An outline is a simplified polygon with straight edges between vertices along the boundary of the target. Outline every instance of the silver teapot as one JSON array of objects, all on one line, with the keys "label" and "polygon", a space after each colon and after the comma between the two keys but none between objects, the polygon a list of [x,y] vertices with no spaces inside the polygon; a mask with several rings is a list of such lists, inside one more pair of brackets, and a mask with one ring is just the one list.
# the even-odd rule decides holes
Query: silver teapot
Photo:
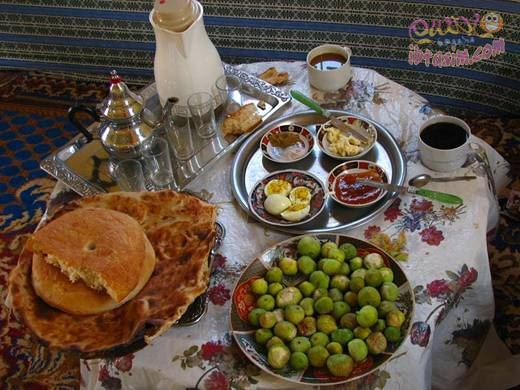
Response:
[{"label": "silver teapot", "polygon": [[[97,106],[97,110],[81,105],[71,107],[68,112],[68,118],[84,135],[89,142],[98,137],[101,143],[110,156],[119,159],[139,158],[147,148],[156,128],[157,122],[145,117],[142,98],[130,91],[115,70],[112,70],[110,79],[111,83],[108,96]],[[80,112],[86,113],[99,123],[98,128],[92,133],[86,129],[76,116]]]}]

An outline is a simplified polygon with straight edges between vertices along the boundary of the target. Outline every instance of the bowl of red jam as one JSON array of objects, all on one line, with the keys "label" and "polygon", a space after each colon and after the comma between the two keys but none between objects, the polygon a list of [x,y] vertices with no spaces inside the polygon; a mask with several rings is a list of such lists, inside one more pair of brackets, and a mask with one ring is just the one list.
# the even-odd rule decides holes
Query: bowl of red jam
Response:
[{"label": "bowl of red jam", "polygon": [[349,207],[365,207],[373,204],[377,202],[386,195],[387,191],[380,188],[373,187],[357,181],[367,180],[376,182],[387,183],[389,182],[387,174],[382,167],[370,161],[360,160],[355,160],[346,162],[335,167],[329,174],[327,178],[327,182],[328,192],[335,201],[342,205]]}]

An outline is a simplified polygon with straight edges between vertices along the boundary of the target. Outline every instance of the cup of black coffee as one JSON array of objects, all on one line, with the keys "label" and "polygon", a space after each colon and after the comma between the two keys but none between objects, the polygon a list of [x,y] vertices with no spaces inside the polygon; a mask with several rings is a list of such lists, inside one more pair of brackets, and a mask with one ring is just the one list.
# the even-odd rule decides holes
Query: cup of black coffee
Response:
[{"label": "cup of black coffee", "polygon": [[469,149],[469,142],[471,131],[468,125],[462,120],[453,116],[438,115],[428,120],[421,126],[419,134],[419,150],[422,163],[427,167],[435,171],[446,172],[452,171],[461,167],[466,160]]}]

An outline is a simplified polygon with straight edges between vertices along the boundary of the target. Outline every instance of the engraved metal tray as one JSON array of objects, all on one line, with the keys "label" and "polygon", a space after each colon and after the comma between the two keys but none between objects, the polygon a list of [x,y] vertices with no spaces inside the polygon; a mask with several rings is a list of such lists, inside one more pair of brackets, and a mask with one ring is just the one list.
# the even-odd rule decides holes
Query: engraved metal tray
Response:
[{"label": "engraved metal tray", "polygon": [[[78,135],[66,145],[44,159],[40,165],[43,170],[66,184],[76,192],[84,196],[104,192],[113,192],[120,190],[111,175],[112,168],[115,161],[106,153],[98,139],[88,143],[82,135]],[[204,172],[223,156],[239,147],[242,142],[252,135],[255,131],[236,137],[224,137],[220,130],[220,126],[224,118],[224,114],[216,109],[218,131],[216,135],[209,139],[201,139],[193,129],[195,155],[190,159],[183,162],[172,159],[175,181],[172,186],[178,190],[182,190],[196,177]],[[225,73],[234,75],[240,78],[242,82],[241,92],[243,104],[254,103],[264,123],[271,119],[280,112],[292,98],[280,89],[246,72],[237,69],[230,65],[224,64]],[[145,103],[146,113],[154,117],[160,117],[161,107],[154,83],[140,91]],[[160,126],[156,131],[160,134],[164,131]]]},{"label": "engraved metal tray", "polygon": [[[294,169],[308,171],[316,175],[325,186],[328,173],[335,167],[343,162],[332,158],[322,153],[316,142],[312,154],[301,160],[293,163],[285,164],[276,163],[264,157],[259,147],[260,139],[269,129],[282,125],[295,124],[307,127],[315,136],[320,124],[324,123],[327,119],[311,111],[307,111],[286,116],[273,121],[244,142],[238,151],[233,162],[231,176],[233,193],[241,208],[253,216],[248,207],[248,197],[255,183],[264,177],[269,173],[284,169]],[[319,216],[306,224],[290,227],[282,227],[265,224],[271,228],[294,234],[336,232],[349,230],[368,222],[389,207],[398,194],[388,192],[381,200],[371,206],[360,208],[348,208],[337,203],[329,196],[324,210]],[[383,167],[389,178],[391,184],[403,185],[406,178],[406,161],[396,141],[388,130],[379,124],[363,116],[348,112],[331,110],[336,115],[350,115],[358,117],[373,124],[377,130],[378,136],[376,144],[371,151],[362,157],[363,160],[373,161]]]}]

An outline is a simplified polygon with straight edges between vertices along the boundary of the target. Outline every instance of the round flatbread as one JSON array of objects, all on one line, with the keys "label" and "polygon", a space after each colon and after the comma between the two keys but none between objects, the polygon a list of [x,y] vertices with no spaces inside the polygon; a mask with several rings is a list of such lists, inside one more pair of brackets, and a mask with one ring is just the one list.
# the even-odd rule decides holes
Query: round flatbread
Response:
[{"label": "round flatbread", "polygon": [[15,314],[38,338],[52,347],[76,350],[92,357],[109,349],[131,344],[138,337],[143,337],[148,343],[170,328],[182,315],[193,301],[206,290],[209,276],[208,256],[214,241],[215,231],[216,208],[192,196],[172,191],[145,193],[112,193],[83,198],[64,206],[51,219],[78,208],[105,208],[122,212],[134,218],[142,227],[155,252],[156,264],[154,272],[144,287],[136,296],[121,307],[100,314],[83,316],[69,314],[48,305],[37,295],[32,285],[31,274],[33,253],[27,248],[22,252],[18,264],[10,275],[9,286],[10,303]]},{"label": "round flatbread", "polygon": [[[78,208],[55,219],[34,233],[26,245],[36,255],[33,259],[32,272],[33,284],[38,295],[52,306],[73,314],[94,314],[118,307],[136,295],[149,279],[155,265],[155,255],[143,229],[135,219],[124,213],[104,208]],[[115,304],[105,299],[102,305],[100,300],[106,293]],[[61,271],[64,278],[55,273],[51,267]],[[91,304],[90,298],[100,305]]]}]

